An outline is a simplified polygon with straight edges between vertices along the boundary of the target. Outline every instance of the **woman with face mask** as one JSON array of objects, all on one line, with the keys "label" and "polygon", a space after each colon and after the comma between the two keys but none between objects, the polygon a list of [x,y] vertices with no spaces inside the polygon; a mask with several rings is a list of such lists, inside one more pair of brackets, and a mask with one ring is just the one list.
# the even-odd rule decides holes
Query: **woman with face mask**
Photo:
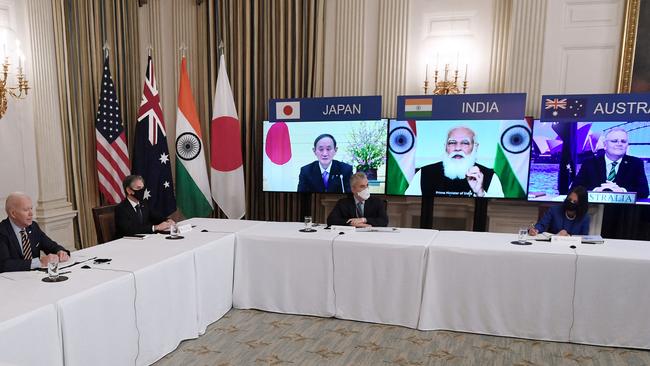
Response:
[{"label": "woman with face mask", "polygon": [[562,205],[551,207],[539,221],[534,226],[529,229],[529,235],[533,236],[541,232],[548,232],[554,234],[565,236],[574,235],[588,235],[590,219],[587,213],[588,209],[587,192],[583,186],[577,186],[570,191]]}]

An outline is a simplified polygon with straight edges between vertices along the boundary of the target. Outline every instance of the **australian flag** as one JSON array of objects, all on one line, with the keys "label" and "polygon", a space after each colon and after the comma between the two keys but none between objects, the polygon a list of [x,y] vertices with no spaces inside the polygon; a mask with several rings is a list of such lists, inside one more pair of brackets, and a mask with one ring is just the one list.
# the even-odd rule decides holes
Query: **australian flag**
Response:
[{"label": "australian flag", "polygon": [[136,125],[133,164],[133,173],[143,176],[145,183],[145,193],[144,198],[148,204],[162,215],[166,216],[176,211],[176,203],[172,178],[170,161],[163,115],[160,103],[160,96],[157,89],[154,76],[152,59],[149,55],[141,104],[138,111],[138,121]]},{"label": "australian flag", "polygon": [[585,117],[586,107],[586,99],[576,98],[545,98],[544,105],[543,117],[549,120],[560,118],[578,119],[579,118]]}]

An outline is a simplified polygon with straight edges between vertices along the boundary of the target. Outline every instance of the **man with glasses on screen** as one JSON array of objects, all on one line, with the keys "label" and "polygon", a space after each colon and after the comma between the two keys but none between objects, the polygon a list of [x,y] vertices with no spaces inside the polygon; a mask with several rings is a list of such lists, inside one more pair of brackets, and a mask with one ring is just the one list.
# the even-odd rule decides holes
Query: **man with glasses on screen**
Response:
[{"label": "man with glasses on screen", "polygon": [[604,139],[604,154],[600,154],[583,162],[577,175],[572,183],[572,187],[583,186],[589,191],[604,192],[636,192],[636,199],[648,198],[649,190],[643,162],[640,158],[627,155],[629,143],[627,130],[617,127],[606,132]]},{"label": "man with glasses on screen", "polygon": [[321,134],[315,139],[312,151],[316,155],[317,160],[302,167],[300,171],[298,188],[297,192],[323,192],[350,193],[350,187],[349,180],[352,174],[352,166],[343,162],[334,159],[338,149],[335,138],[330,134]]},{"label": "man with glasses on screen", "polygon": [[421,168],[421,191],[423,196],[441,195],[446,196],[481,197],[503,197],[503,190],[498,176],[494,174],[494,170],[477,163],[477,153],[479,144],[474,131],[470,127],[453,127],[447,134],[445,156],[441,162],[428,165]]}]

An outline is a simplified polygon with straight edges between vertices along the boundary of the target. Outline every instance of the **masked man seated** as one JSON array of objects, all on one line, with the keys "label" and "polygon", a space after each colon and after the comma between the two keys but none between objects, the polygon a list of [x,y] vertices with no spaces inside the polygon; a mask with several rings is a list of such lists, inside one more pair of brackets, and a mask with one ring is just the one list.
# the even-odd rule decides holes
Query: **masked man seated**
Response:
[{"label": "masked man seated", "polygon": [[351,195],[338,201],[327,219],[327,225],[349,225],[357,227],[382,226],[385,227],[388,223],[388,218],[385,207],[384,202],[377,198],[371,196],[368,187],[368,180],[365,174],[361,172],[357,172],[350,177]]}]

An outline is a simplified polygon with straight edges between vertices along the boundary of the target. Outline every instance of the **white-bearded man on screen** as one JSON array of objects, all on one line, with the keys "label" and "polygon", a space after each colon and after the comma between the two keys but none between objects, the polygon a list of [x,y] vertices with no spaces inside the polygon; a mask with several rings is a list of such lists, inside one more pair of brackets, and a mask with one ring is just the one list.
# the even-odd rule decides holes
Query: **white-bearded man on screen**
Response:
[{"label": "white-bearded man on screen", "polygon": [[451,196],[500,198],[504,196],[500,180],[493,170],[475,162],[477,158],[478,144],[475,132],[467,127],[454,127],[449,131],[445,142],[446,152],[442,161],[422,167],[420,171],[420,178],[421,192],[423,196]]}]

